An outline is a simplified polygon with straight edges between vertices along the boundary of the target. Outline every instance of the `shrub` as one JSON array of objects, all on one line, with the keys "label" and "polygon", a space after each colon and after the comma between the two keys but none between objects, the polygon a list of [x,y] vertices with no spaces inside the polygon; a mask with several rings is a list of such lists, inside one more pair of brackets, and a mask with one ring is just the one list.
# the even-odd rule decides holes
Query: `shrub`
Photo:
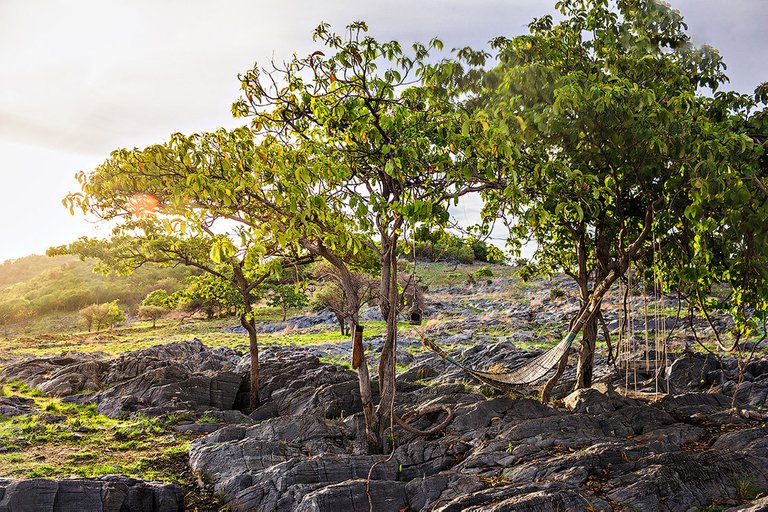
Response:
[{"label": "shrub", "polygon": [[494,276],[493,272],[490,267],[486,266],[483,266],[478,269],[474,272],[474,276],[477,277],[492,277]]},{"label": "shrub", "polygon": [[558,287],[553,287],[550,291],[549,295],[551,300],[557,300],[565,297],[566,296],[566,292],[562,289]]}]

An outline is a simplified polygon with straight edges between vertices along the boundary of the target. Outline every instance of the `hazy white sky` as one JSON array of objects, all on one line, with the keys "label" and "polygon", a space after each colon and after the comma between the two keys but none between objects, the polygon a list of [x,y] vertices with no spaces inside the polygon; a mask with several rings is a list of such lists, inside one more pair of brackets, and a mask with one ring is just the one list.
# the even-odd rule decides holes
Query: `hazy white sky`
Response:
[{"label": "hazy white sky", "polygon": [[[72,218],[59,202],[66,193],[77,189],[73,173],[94,168],[116,147],[140,147],[165,140],[170,133],[199,131],[240,124],[230,117],[230,105],[239,96],[237,74],[274,56],[278,60],[312,50],[311,31],[322,20],[340,29],[348,22],[360,19],[367,21],[375,37],[409,42],[440,36],[447,48],[467,45],[479,47],[495,36],[521,34],[532,17],[552,12],[553,0],[453,0],[342,1],[172,0],[0,0],[0,261],[45,251],[48,246],[65,243],[83,234],[107,234],[78,216]],[[747,93],[768,77],[765,55],[768,43],[768,0],[672,0],[673,6],[683,11],[695,42],[718,47],[727,62],[732,88]],[[464,212],[470,216],[474,209],[470,204]]]}]

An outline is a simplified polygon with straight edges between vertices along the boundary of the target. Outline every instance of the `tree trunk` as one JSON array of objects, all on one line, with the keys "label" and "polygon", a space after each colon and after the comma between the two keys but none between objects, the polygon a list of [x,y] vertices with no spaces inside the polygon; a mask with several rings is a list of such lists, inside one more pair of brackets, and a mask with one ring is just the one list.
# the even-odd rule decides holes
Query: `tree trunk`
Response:
[{"label": "tree trunk", "polygon": [[[253,411],[260,406],[259,391],[259,363],[258,338],[254,320],[248,317],[249,313],[243,313],[240,317],[241,324],[249,334],[250,370],[249,410]],[[248,307],[249,311],[252,316],[252,308]]]},{"label": "tree trunk", "polygon": [[362,344],[363,334],[363,326],[357,324],[358,320],[356,313],[353,320],[354,327],[353,334],[353,347],[358,343],[361,356],[360,364],[356,368],[358,375],[359,387],[363,412],[365,420],[366,442],[366,450],[368,454],[378,454],[382,452],[382,447],[383,443],[378,434],[378,423],[373,403],[372,394],[371,381],[367,361]]},{"label": "tree trunk", "polygon": [[233,283],[243,299],[244,308],[240,317],[241,325],[247,330],[249,337],[249,347],[251,368],[250,368],[249,408],[252,411],[260,406],[259,389],[259,363],[258,340],[255,318],[255,313],[251,297],[249,285],[242,268],[242,261],[233,265],[234,276],[233,277]]},{"label": "tree trunk", "polygon": [[[367,452],[373,454],[382,453],[384,445],[385,429],[380,426],[384,423],[381,419],[380,411],[374,408],[372,397],[371,380],[367,360],[363,352],[361,364],[357,369],[359,386],[365,421]],[[339,282],[346,296],[347,304],[351,315],[349,319],[350,327],[354,326],[354,332],[357,328],[359,320],[358,313],[360,306],[358,293],[354,285],[352,275],[343,260],[319,243],[314,243],[304,240],[303,245],[307,250],[324,258],[339,271]],[[382,270],[382,276],[390,271],[388,265],[383,265],[386,270]],[[380,378],[380,391],[383,387]],[[395,294],[397,290],[395,285]]]},{"label": "tree trunk", "polygon": [[577,379],[575,388],[579,389],[591,387],[592,382],[597,333],[597,314],[594,314],[584,325],[577,369]]},{"label": "tree trunk", "polygon": [[[376,412],[380,437],[384,443],[383,450],[387,452],[387,430],[392,426],[394,401],[396,391],[395,374],[395,357],[396,353],[398,304],[399,292],[397,284],[397,264],[394,240],[382,244],[383,261],[381,283],[381,311],[386,321],[386,332],[378,368],[380,392],[380,402]],[[394,447],[394,442],[390,443]]]},{"label": "tree trunk", "polygon": [[540,400],[543,403],[548,403],[551,397],[551,394],[555,386],[564,372],[567,366],[568,360],[571,350],[569,349],[562,356],[558,364],[556,372],[541,389]]}]

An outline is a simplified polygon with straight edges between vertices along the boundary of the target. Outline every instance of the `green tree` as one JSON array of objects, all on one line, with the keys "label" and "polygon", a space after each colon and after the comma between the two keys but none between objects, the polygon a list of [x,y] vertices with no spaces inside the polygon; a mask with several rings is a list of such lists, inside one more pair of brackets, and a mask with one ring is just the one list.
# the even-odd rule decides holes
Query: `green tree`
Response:
[{"label": "green tree", "polygon": [[84,321],[90,333],[92,329],[98,331],[104,328],[112,328],[115,324],[126,320],[125,314],[120,308],[117,300],[106,303],[90,305],[80,310],[79,315]]},{"label": "green tree", "polygon": [[309,305],[309,301],[303,290],[299,289],[295,285],[279,284],[275,285],[268,285],[265,287],[268,298],[267,304],[271,307],[277,307],[281,309],[283,315],[282,320],[286,320],[289,309],[297,309],[305,307]]},{"label": "green tree", "polygon": [[[190,189],[183,178],[172,181],[163,168],[184,168],[184,157],[179,155],[180,148],[173,143],[164,146],[154,146],[142,151],[119,151],[89,175],[79,174],[84,192],[70,195],[65,201],[101,218],[122,220],[115,236],[108,240],[83,238],[67,246],[49,249],[49,254],[77,254],[84,258],[97,258],[102,270],[129,273],[147,264],[172,265],[183,264],[199,269],[215,281],[226,283],[238,293],[240,303],[239,314],[241,323],[249,335],[251,360],[250,385],[250,408],[259,407],[259,376],[258,343],[254,311],[255,291],[260,284],[280,270],[281,258],[262,259],[268,254],[276,255],[277,251],[267,238],[261,238],[257,244],[243,228],[229,236],[213,233],[211,226],[228,213],[231,203],[225,193],[221,202],[199,188]],[[138,207],[134,199],[140,189],[143,197],[153,193],[151,216]],[[234,240],[242,242],[240,247],[235,246]]]},{"label": "green tree", "polygon": [[144,306],[153,306],[168,307],[169,296],[168,292],[164,289],[156,289],[151,292],[142,300],[141,305]]},{"label": "green tree", "polygon": [[[231,279],[227,280],[213,274],[208,274],[191,278],[186,287],[178,293],[176,307],[186,311],[203,311],[209,320],[215,317],[234,312],[242,308],[243,300],[237,290],[233,287]],[[252,299],[257,301],[257,294],[255,290],[251,292]],[[220,272],[224,275],[228,274],[227,269],[221,267]]]},{"label": "green tree", "polygon": [[166,289],[156,289],[149,293],[142,301],[138,309],[138,314],[139,318],[150,320],[152,321],[152,328],[155,328],[157,320],[163,317],[169,312],[170,306],[170,299]]},{"label": "green tree", "polygon": [[79,317],[83,320],[87,328],[88,332],[92,331],[97,313],[97,304],[92,304],[81,309],[78,313]]},{"label": "green tree", "polygon": [[[714,49],[693,47],[680,14],[662,3],[649,0],[618,0],[613,7],[605,0],[564,0],[555,5],[564,18],[556,24],[550,15],[532,21],[528,35],[494,40],[493,46],[499,51],[499,64],[485,75],[483,81],[453,81],[464,89],[467,108],[472,112],[465,127],[478,138],[477,150],[498,163],[484,178],[494,186],[486,195],[486,220],[504,218],[510,229],[513,243],[536,242],[536,252],[531,270],[544,275],[563,270],[578,284],[581,308],[567,333],[571,340],[583,328],[576,387],[590,387],[601,300],[617,279],[623,279],[632,265],[679,267],[680,259],[668,257],[670,251],[700,253],[683,265],[687,270],[674,273],[680,279],[712,283],[702,278],[708,256],[695,247],[713,230],[741,231],[736,217],[753,207],[756,184],[746,178],[754,172],[755,145],[745,131],[739,95],[705,94],[706,87],[716,91],[725,79],[721,58]],[[696,206],[709,194],[731,194],[729,211]],[[720,247],[732,256],[745,233],[739,232]],[[743,258],[727,258],[731,265]]]},{"label": "green tree", "polygon": [[154,329],[156,326],[156,322],[168,313],[169,309],[165,306],[149,305],[140,305],[138,309],[138,314],[139,318],[153,321],[152,322],[152,328]]},{"label": "green tree", "polygon": [[[403,229],[416,229],[418,222],[429,221],[438,224],[447,221],[446,201],[471,189],[460,187],[465,178],[463,149],[471,144],[456,125],[457,111],[430,83],[429,50],[442,48],[437,39],[427,45],[413,44],[411,52],[404,51],[398,41],[381,42],[367,35],[367,26],[361,22],[350,24],[345,37],[333,33],[327,24],[319,26],[313,37],[323,46],[307,57],[295,57],[284,66],[255,68],[242,76],[243,98],[232,106],[236,115],[252,117],[252,129],[292,150],[292,165],[277,166],[278,179],[290,198],[286,209],[309,207],[311,216],[349,225],[348,231],[366,234],[369,238],[339,237],[335,228],[327,233],[316,233],[324,248],[314,252],[341,269],[339,249],[359,250],[359,242],[376,254],[381,271],[379,301],[387,327],[378,368],[381,399],[374,412],[367,383],[367,364],[365,360],[359,369],[369,445],[371,451],[386,449],[386,431],[391,427],[395,390],[395,358],[399,296],[397,255]],[[309,219],[310,230],[322,229],[322,223]],[[351,284],[346,296],[352,296]]]},{"label": "green tree", "polygon": [[30,301],[22,298],[10,298],[5,300],[0,301],[0,325],[6,326],[13,323],[19,322],[30,317],[34,314],[34,310]]}]

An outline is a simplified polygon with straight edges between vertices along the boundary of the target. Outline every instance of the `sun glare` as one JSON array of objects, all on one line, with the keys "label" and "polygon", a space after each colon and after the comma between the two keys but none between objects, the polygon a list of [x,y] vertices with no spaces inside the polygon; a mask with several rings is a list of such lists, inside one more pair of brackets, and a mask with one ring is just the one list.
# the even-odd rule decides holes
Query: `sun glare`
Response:
[{"label": "sun glare", "polygon": [[128,209],[133,216],[140,217],[147,217],[155,215],[158,212],[160,204],[158,198],[151,194],[139,193],[132,196],[128,201]]}]

